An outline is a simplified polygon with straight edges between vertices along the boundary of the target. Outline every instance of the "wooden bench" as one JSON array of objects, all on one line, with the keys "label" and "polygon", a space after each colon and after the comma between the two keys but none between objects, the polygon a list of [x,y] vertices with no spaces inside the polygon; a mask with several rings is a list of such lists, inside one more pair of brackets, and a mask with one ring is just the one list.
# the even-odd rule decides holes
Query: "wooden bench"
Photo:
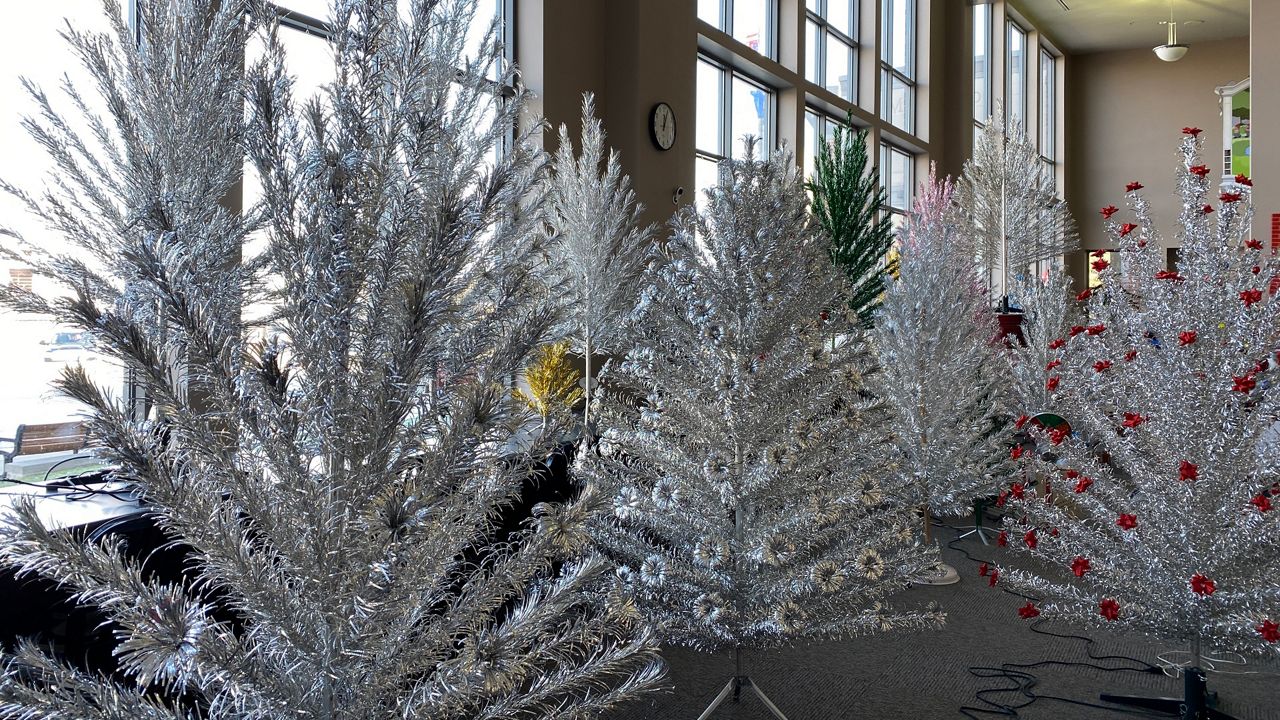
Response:
[{"label": "wooden bench", "polygon": [[72,422],[45,424],[27,424],[19,425],[14,438],[0,438],[0,443],[9,443],[13,446],[11,450],[0,452],[6,463],[11,462],[18,456],[60,452],[78,452],[85,449],[88,437],[87,430],[82,422]]}]

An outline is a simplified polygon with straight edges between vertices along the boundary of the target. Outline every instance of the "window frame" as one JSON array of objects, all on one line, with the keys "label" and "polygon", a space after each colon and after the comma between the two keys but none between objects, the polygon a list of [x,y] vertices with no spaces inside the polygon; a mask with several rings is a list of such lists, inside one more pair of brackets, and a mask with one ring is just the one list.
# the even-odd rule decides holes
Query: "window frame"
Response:
[{"label": "window frame", "polygon": [[972,18],[974,47],[973,45],[971,74],[976,96],[976,88],[978,84],[977,71],[978,57],[976,39],[979,28],[978,23],[980,13],[984,21],[982,29],[985,47],[983,56],[985,65],[982,81],[983,89],[983,105],[980,112],[975,98],[973,98],[974,122],[979,131],[984,128],[993,114],[994,77],[993,46],[994,35],[993,31],[995,14],[990,3],[978,3],[973,6]]},{"label": "window frame", "polygon": [[[881,0],[881,47],[880,60],[881,78],[880,117],[891,125],[906,133],[914,135],[916,131],[916,72],[918,68],[919,41],[917,36],[918,28],[918,0]],[[894,33],[893,13],[898,3],[904,3],[907,9],[906,16],[907,25],[904,36],[909,47],[906,55],[908,59],[908,73],[893,66],[892,59],[895,49],[892,38]],[[903,127],[894,122],[892,107],[893,88],[895,79],[905,87],[907,100]]]},{"label": "window frame", "polygon": [[[759,138],[765,147],[766,155],[776,147],[777,122],[776,119],[778,90],[710,56],[699,53],[696,62],[704,63],[713,68],[720,74],[715,88],[718,94],[717,105],[721,115],[716,119],[717,137],[720,153],[697,146],[698,117],[694,118],[695,158],[719,162],[734,157],[735,145],[741,139],[733,136],[733,83],[736,78],[763,91],[768,99],[765,111],[765,136]],[[695,81],[695,95],[697,90]]]},{"label": "window frame", "polygon": [[[857,105],[860,93],[859,60],[861,47],[860,42],[860,0],[848,0],[850,16],[849,21],[850,33],[845,33],[832,25],[829,16],[829,0],[809,0],[805,4],[805,23],[806,43],[810,24],[815,27],[814,39],[816,40],[814,77],[810,77],[809,56],[805,56],[801,74],[807,82],[827,90],[846,102]],[[828,48],[832,38],[850,48],[850,59],[847,69],[850,80],[850,96],[847,97],[831,90],[826,81],[828,70]],[[816,3],[816,10],[809,7],[809,2]]]},{"label": "window frame", "polygon": [[1039,47],[1039,62],[1040,80],[1038,89],[1039,113],[1038,146],[1042,160],[1052,166],[1056,166],[1058,161],[1057,132],[1059,123],[1057,89],[1058,56],[1053,53],[1049,47],[1042,43]]},{"label": "window frame", "polygon": [[[880,161],[879,168],[882,187],[885,193],[885,202],[883,206],[883,212],[889,216],[898,216],[904,220],[910,212],[914,200],[915,180],[915,154],[905,148],[881,137],[880,145]],[[905,164],[905,207],[900,207],[893,204],[892,189],[891,185],[892,181],[893,159],[894,154],[901,155]]]},{"label": "window frame", "polygon": [[[1025,129],[1029,107],[1029,83],[1028,73],[1030,68],[1028,43],[1031,33],[1012,17],[1008,17],[1006,21],[1005,44],[1005,70],[1004,74],[1005,86],[1005,122],[1008,126],[1016,119]],[[1012,103],[1014,83],[1014,56],[1013,39],[1015,31],[1021,35],[1021,106],[1018,110],[1018,117],[1014,117],[1015,102]]]}]

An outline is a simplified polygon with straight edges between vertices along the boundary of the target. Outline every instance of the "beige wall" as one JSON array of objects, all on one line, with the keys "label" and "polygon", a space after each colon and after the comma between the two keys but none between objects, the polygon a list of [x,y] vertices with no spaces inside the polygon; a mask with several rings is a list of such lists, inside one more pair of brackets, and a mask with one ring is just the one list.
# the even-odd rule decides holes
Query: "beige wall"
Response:
[{"label": "beige wall", "polygon": [[[552,127],[545,138],[545,148],[554,149],[559,125],[565,122],[576,140],[579,127],[581,93],[592,92],[611,147],[619,152],[624,170],[631,176],[639,201],[646,207],[646,221],[665,224],[675,207],[671,199],[679,186],[686,190],[681,204],[692,201],[694,174],[694,93],[696,45],[695,3],[686,0],[516,0],[516,58],[526,85],[538,96],[530,109],[542,115]],[[650,140],[648,126],[649,111],[658,101],[670,104],[677,118],[677,142],[669,151],[660,151]]]},{"label": "beige wall", "polygon": [[1250,65],[1260,81],[1251,85],[1251,121],[1253,130],[1251,166],[1255,187],[1253,194],[1254,212],[1254,237],[1275,243],[1277,239],[1276,229],[1271,216],[1280,212],[1280,138],[1280,102],[1280,86],[1272,75],[1280,65],[1280,44],[1274,40],[1276,29],[1280,27],[1280,3],[1275,0],[1254,0],[1251,4],[1251,34],[1265,41],[1254,44],[1251,50]]},{"label": "beige wall", "polygon": [[[1183,59],[1173,64],[1160,61],[1148,48],[1073,56],[1068,66],[1068,92],[1066,102],[1068,140],[1066,197],[1079,225],[1082,249],[1108,248],[1112,242],[1105,236],[1098,209],[1111,203],[1123,207],[1124,185],[1134,180],[1144,183],[1157,226],[1167,247],[1178,244],[1172,230],[1179,210],[1174,173],[1178,160],[1176,148],[1185,125],[1204,129],[1204,163],[1215,170],[1220,167],[1223,150],[1219,99],[1214,88],[1241,80],[1249,74],[1249,38],[1195,44]],[[1084,267],[1078,255],[1072,264]]]}]

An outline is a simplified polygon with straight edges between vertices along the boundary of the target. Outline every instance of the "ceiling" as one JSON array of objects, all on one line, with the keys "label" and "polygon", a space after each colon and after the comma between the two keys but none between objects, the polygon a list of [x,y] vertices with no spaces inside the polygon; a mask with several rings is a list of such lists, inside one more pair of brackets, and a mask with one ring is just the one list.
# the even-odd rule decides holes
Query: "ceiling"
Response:
[{"label": "ceiling", "polygon": [[[1165,42],[1166,29],[1158,22],[1168,19],[1171,5],[1178,24],[1179,41],[1194,46],[1195,42],[1249,36],[1249,0],[1064,0],[1070,11],[1064,10],[1059,0],[1022,0],[1018,5],[1026,10],[1030,20],[1058,42],[1068,52],[1081,53],[1154,46]],[[1183,26],[1183,21],[1194,21]]]}]

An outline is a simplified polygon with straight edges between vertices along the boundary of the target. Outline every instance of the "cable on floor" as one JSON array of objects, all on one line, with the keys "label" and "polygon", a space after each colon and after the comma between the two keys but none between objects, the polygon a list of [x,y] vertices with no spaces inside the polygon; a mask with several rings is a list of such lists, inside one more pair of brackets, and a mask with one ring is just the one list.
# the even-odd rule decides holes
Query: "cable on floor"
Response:
[{"label": "cable on floor", "polygon": [[[1039,677],[1029,670],[1050,666],[1085,668],[1107,673],[1164,674],[1163,668],[1135,657],[1123,655],[1099,655],[1094,652],[1095,639],[1082,635],[1050,631],[1039,627],[1047,621],[1038,620],[1030,625],[1031,632],[1057,638],[1084,641],[1086,653],[1092,662],[1076,661],[1044,660],[1026,663],[1003,663],[998,666],[970,666],[966,670],[976,678],[1007,680],[1009,685],[979,689],[975,693],[976,704],[960,706],[959,710],[962,715],[973,720],[980,720],[985,716],[1020,717],[1019,711],[1041,700],[1097,709],[1124,716],[1153,718],[1170,718],[1168,714],[1098,703],[1060,696],[1035,693],[1034,688],[1039,684]],[[975,557],[966,548],[959,546],[959,538],[947,542],[947,547],[958,552],[973,563],[992,562]],[[1033,602],[1039,599],[1004,588],[999,588],[1002,592]],[[994,698],[1015,692],[1021,699],[1013,701],[1004,701]],[[1128,667],[1099,664],[1111,661],[1131,663]],[[935,525],[955,531],[964,531],[959,528],[935,521]]]}]

